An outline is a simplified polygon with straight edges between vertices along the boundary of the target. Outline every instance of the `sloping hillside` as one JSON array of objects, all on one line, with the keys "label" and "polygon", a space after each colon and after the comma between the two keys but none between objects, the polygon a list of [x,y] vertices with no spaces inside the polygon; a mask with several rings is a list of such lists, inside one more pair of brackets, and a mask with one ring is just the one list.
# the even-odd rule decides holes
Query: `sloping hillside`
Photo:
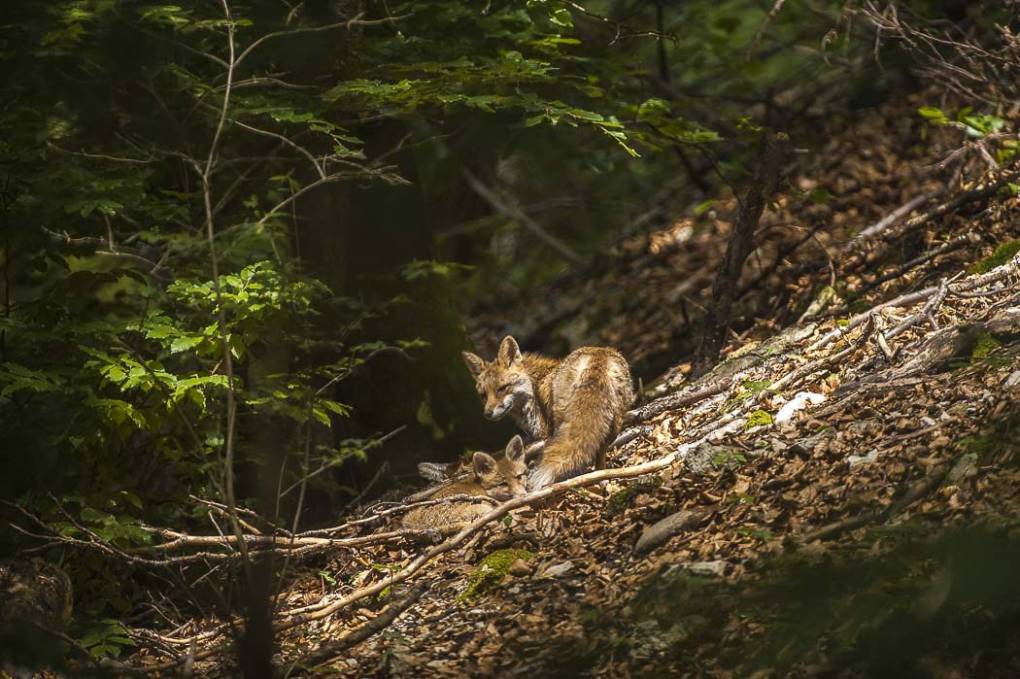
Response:
[{"label": "sloping hillside", "polygon": [[[1016,620],[1018,584],[1001,569],[1015,557],[1020,473],[1014,458],[1020,438],[1020,270],[1016,160],[991,168],[979,147],[954,130],[934,130],[913,112],[924,99],[922,95],[875,110],[795,161],[789,187],[762,220],[763,243],[747,273],[743,331],[729,344],[727,361],[695,383],[685,383],[683,362],[647,392],[609,460],[612,468],[652,472],[598,483],[591,474],[540,507],[519,509],[477,532],[462,534],[430,561],[412,561],[429,547],[404,543],[347,553],[289,595],[289,605],[318,607],[411,566],[411,576],[386,590],[378,606],[410,596],[415,600],[393,624],[329,666],[340,673],[400,676],[579,672],[613,675],[771,670],[806,674],[903,670],[962,675],[1004,674],[1003,654],[1016,653],[1020,639],[1003,621]],[[678,215],[666,228],[622,241],[600,274],[565,279],[556,292],[578,304],[516,329],[619,346],[635,363],[680,346],[704,299],[736,199],[724,196],[697,216]],[[356,612],[314,627],[313,635],[332,638],[371,616]],[[968,653],[967,635],[991,635],[987,653]],[[800,281],[796,289],[769,295],[777,276]],[[515,318],[537,318],[543,305],[523,302]],[[312,641],[303,630],[286,644],[294,650]],[[506,329],[496,320],[490,339]]]}]

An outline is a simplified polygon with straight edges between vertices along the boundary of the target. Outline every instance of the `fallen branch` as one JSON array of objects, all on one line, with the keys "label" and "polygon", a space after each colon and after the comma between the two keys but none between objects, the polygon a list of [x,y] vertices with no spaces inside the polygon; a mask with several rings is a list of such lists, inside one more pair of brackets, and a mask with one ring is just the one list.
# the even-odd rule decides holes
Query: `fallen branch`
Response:
[{"label": "fallen branch", "polygon": [[861,243],[882,234],[887,229],[909,214],[914,210],[932,199],[941,195],[945,192],[945,188],[941,187],[935,190],[924,193],[915,197],[890,213],[874,224],[864,229],[843,247],[842,251],[845,253],[861,245]]},{"label": "fallen branch", "polygon": [[885,243],[889,243],[903,236],[917,228],[933,220],[948,214],[969,203],[983,201],[994,195],[1001,187],[1016,180],[1020,173],[1016,167],[1012,167],[990,179],[984,184],[958,194],[949,200],[921,214],[907,220],[895,228],[891,226],[875,233],[874,237],[866,239],[859,238],[851,241],[842,253],[847,260],[843,270],[859,267],[877,261],[884,255],[886,247],[876,247],[874,241],[876,237]]},{"label": "fallen branch", "polygon": [[946,298],[949,291],[949,285],[948,280],[944,278],[940,283],[936,292],[927,302],[919,313],[911,316],[899,323],[891,330],[887,333],[884,333],[886,339],[892,339],[908,329],[912,326],[931,318]]},{"label": "fallen branch", "polygon": [[[94,550],[111,558],[141,566],[154,567],[180,566],[195,563],[236,559],[241,555],[233,549],[242,543],[255,555],[277,552],[303,556],[329,549],[359,547],[402,540],[413,540],[417,542],[431,542],[444,532],[433,529],[402,529],[344,538],[331,537],[334,533],[359,525],[378,522],[391,515],[423,506],[462,501],[499,503],[491,497],[460,494],[424,502],[404,504],[381,512],[370,517],[336,527],[292,535],[240,534],[192,535],[167,529],[143,526],[144,530],[164,538],[165,542],[128,549],[119,548],[82,527],[79,528],[89,539],[54,534],[45,523],[20,505],[5,503],[25,516],[47,534],[32,532],[12,522],[11,527],[21,534],[53,544],[62,544]],[[221,547],[228,551],[198,551],[185,554],[169,555],[174,550]],[[159,553],[166,555],[158,558],[150,555]]]},{"label": "fallen branch", "polygon": [[[630,411],[626,414],[625,422],[641,422],[672,409],[693,404],[725,391],[732,385],[732,378],[728,377],[716,382],[695,388],[691,388],[662,397],[636,409]],[[621,444],[614,442],[614,446]]]},{"label": "fallen branch", "polygon": [[983,322],[961,324],[937,332],[924,339],[917,348],[911,351],[911,358],[904,364],[892,370],[891,376],[897,379],[921,374],[957,356],[966,356],[968,360],[974,343],[982,332],[994,335],[1014,335],[1020,332],[1020,308],[1013,307]]},{"label": "fallen branch", "polygon": [[910,260],[904,263],[895,270],[880,276],[856,293],[858,297],[864,296],[874,289],[891,280],[901,277],[913,269],[926,263],[937,257],[960,248],[974,241],[975,236],[969,233],[957,237],[932,250]]},{"label": "fallen branch", "polygon": [[387,509],[380,510],[366,517],[348,522],[339,526],[321,529],[315,529],[298,533],[297,537],[311,537],[316,536],[327,537],[343,530],[348,530],[354,527],[375,524],[394,514],[405,513],[412,509],[453,502],[467,501],[476,502],[482,501],[492,504],[498,504],[498,500],[488,496],[479,496],[467,494],[457,494],[435,499],[428,499],[420,501],[405,501]]},{"label": "fallen branch", "polygon": [[[928,299],[939,291],[940,286],[931,286],[921,290],[905,294],[879,304],[864,312],[851,317],[845,326],[838,327],[824,335],[807,348],[808,352],[817,351],[843,336],[848,332],[866,322],[871,315],[883,309],[909,306]],[[970,291],[1006,279],[1020,271],[1020,254],[1008,262],[987,273],[969,277],[959,282],[949,286],[949,294],[953,294]]]},{"label": "fallen branch", "polygon": [[316,650],[301,657],[293,662],[284,676],[289,676],[298,668],[310,672],[316,667],[332,660],[348,649],[362,642],[381,631],[390,625],[408,608],[420,599],[428,587],[423,584],[419,584],[409,592],[406,596],[391,604],[379,615],[337,640],[323,644]]},{"label": "fallen branch", "polygon": [[620,433],[610,446],[610,449],[619,448],[636,439],[641,436],[649,434],[655,428],[651,425],[639,425],[627,429]]},{"label": "fallen branch", "polygon": [[874,329],[874,323],[870,323],[860,336],[846,348],[840,351],[800,366],[778,380],[769,385],[765,392],[776,392],[785,387],[797,384],[815,372],[841,361],[864,345]]}]

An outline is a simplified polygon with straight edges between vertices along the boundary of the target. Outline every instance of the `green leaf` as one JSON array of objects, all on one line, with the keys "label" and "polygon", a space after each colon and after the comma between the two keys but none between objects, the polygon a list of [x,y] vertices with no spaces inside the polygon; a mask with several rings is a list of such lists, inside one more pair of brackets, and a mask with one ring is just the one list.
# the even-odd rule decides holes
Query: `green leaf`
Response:
[{"label": "green leaf", "polygon": [[175,354],[195,348],[204,340],[204,336],[186,336],[182,337],[178,337],[172,340],[170,346],[170,350],[171,354]]},{"label": "green leaf", "polygon": [[929,106],[923,106],[918,109],[918,113],[932,124],[943,125],[947,124],[949,120],[945,113],[940,108]]}]

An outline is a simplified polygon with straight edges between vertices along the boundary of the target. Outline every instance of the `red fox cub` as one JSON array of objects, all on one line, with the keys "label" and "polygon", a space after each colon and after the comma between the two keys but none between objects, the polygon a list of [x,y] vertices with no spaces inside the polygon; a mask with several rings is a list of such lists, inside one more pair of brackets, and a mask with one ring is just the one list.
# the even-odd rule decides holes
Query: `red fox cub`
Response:
[{"label": "red fox cub", "polygon": [[[507,486],[511,495],[516,496],[526,494],[525,482],[528,471],[524,456],[524,446],[521,436],[517,435],[508,443],[504,456],[498,459],[484,452],[476,452],[472,457],[472,476],[441,488],[431,495],[432,500],[456,495],[495,496],[500,486]],[[402,523],[405,528],[420,529],[439,528],[476,519],[493,508],[487,503],[464,501],[444,503],[413,509],[405,515]]]},{"label": "red fox cub", "polygon": [[467,351],[462,356],[475,379],[477,391],[483,400],[485,416],[495,421],[509,414],[532,439],[547,439],[538,464],[529,477],[528,489],[534,491],[554,482],[576,475],[594,463],[597,469],[604,467],[606,450],[620,430],[625,413],[635,398],[628,362],[615,349],[600,347],[581,347],[560,360],[522,353],[513,337],[506,336],[501,343],[495,360],[488,362]]}]

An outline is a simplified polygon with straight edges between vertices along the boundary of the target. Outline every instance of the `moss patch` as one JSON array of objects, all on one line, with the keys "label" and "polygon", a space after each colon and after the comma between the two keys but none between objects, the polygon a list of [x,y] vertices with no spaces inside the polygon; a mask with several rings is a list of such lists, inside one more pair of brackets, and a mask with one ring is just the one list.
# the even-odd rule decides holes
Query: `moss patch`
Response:
[{"label": "moss patch", "polygon": [[990,333],[986,331],[981,331],[978,335],[971,353],[971,360],[981,360],[986,358],[997,348],[1002,344]]},{"label": "moss patch", "polygon": [[605,516],[610,517],[616,516],[623,513],[626,509],[632,505],[634,498],[643,493],[651,492],[655,490],[661,485],[662,481],[660,477],[656,476],[648,479],[637,481],[610,496],[604,511]]},{"label": "moss patch", "polygon": [[458,600],[462,601],[491,590],[505,578],[509,571],[510,566],[519,559],[529,562],[535,556],[532,552],[522,549],[500,549],[485,556],[470,576],[468,587],[458,596]]},{"label": "moss patch", "polygon": [[711,462],[712,466],[718,469],[732,469],[741,466],[747,462],[747,458],[742,451],[736,448],[722,448],[712,456]]},{"label": "moss patch", "polygon": [[769,387],[771,383],[769,380],[744,380],[742,383],[743,390],[747,392],[750,395],[756,395],[761,393]]},{"label": "moss patch", "polygon": [[1020,250],[1020,239],[1013,239],[1000,244],[989,256],[975,263],[968,269],[969,273],[976,274],[982,274],[987,272],[1010,261]]},{"label": "moss patch", "polygon": [[760,409],[749,414],[745,428],[745,430],[760,426],[771,425],[773,422],[773,417],[767,412]]}]

